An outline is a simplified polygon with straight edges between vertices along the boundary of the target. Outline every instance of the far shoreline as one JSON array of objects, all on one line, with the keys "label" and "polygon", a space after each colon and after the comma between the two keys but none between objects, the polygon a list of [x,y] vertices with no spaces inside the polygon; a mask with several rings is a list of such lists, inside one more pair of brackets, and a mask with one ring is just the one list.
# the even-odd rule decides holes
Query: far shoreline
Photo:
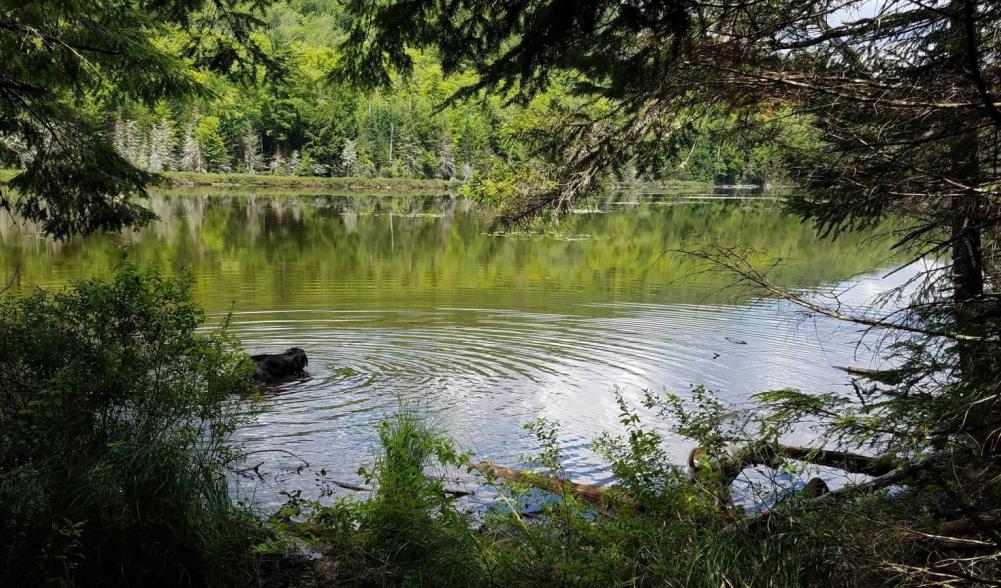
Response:
[{"label": "far shoreline", "polygon": [[[252,189],[279,190],[337,191],[343,193],[360,193],[368,195],[386,193],[414,192],[444,194],[457,192],[467,181],[456,180],[350,176],[350,177],[295,176],[256,174],[170,171],[162,173],[163,183],[148,186],[152,190],[183,191],[194,188],[208,188],[221,191]],[[667,180],[637,181],[617,184],[614,189],[628,191],[652,189],[667,191],[709,191],[758,188],[750,186],[721,186],[707,181],[672,179]],[[0,169],[0,185],[5,185],[20,171],[15,169]]]}]

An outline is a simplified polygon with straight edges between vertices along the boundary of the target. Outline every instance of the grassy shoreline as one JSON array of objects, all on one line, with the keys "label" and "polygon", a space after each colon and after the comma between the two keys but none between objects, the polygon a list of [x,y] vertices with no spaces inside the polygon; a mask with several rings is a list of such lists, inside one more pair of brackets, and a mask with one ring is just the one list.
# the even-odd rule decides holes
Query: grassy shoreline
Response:
[{"label": "grassy shoreline", "polygon": [[[257,175],[233,173],[227,174],[171,171],[163,174],[164,182],[158,186],[150,186],[162,189],[212,188],[227,189],[252,188],[273,189],[336,190],[350,192],[397,192],[402,191],[425,192],[454,192],[465,182],[442,180],[398,178],[342,177],[312,177]],[[0,185],[8,183],[21,170],[11,169],[0,169]]]},{"label": "grassy shoreline", "polygon": [[[415,192],[454,193],[466,182],[458,180],[417,179],[401,178],[275,176],[234,173],[226,174],[171,171],[163,174],[164,183],[157,188],[172,190],[183,190],[193,188],[210,188],[224,190],[253,188],[271,190],[336,190],[342,192],[356,192],[370,194],[397,192]],[[665,180],[652,182],[636,182],[618,185],[616,189],[628,191],[646,189],[673,191],[714,190],[712,183],[689,180]],[[13,169],[0,169],[0,186],[8,182],[20,171]]]},{"label": "grassy shoreline", "polygon": [[164,187],[173,189],[195,187],[248,188],[334,189],[348,191],[385,192],[405,190],[410,191],[453,191],[462,185],[462,181],[397,178],[284,176],[240,174],[199,173],[191,172],[168,172],[163,174],[166,180]]}]

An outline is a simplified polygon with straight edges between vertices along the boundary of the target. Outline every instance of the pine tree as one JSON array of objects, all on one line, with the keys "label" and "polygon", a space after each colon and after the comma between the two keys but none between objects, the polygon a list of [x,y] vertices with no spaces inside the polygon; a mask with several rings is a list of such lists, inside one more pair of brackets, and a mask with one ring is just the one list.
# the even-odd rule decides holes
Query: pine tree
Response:
[{"label": "pine tree", "polygon": [[194,118],[186,130],[181,151],[181,159],[179,165],[180,169],[185,171],[205,173],[206,167],[199,142],[195,136],[195,125]]},{"label": "pine tree", "polygon": [[401,163],[404,176],[410,178],[417,177],[420,173],[422,165],[421,159],[422,149],[413,132],[407,127],[403,127],[399,134],[398,156]]},{"label": "pine tree", "polygon": [[248,174],[254,175],[263,167],[264,163],[262,152],[262,141],[258,132],[252,126],[244,136],[243,141],[243,164],[244,172]]},{"label": "pine tree", "polygon": [[19,168],[24,168],[30,165],[35,154],[35,150],[30,147],[18,133],[0,133],[0,150],[3,150],[14,155],[14,161]]},{"label": "pine tree", "polygon": [[356,146],[356,142],[350,139],[346,139],[340,154],[340,171],[342,176],[355,176],[358,157]]},{"label": "pine tree", "polygon": [[442,140],[437,154],[438,160],[438,173],[441,178],[448,180],[453,180],[456,175],[457,167],[454,150],[449,134],[447,131],[442,134]]},{"label": "pine tree", "polygon": [[147,169],[148,162],[145,159],[144,155],[146,151],[146,141],[144,135],[137,122],[133,120],[127,120],[124,125],[125,147],[124,157],[134,166],[141,169]]},{"label": "pine tree", "polygon": [[297,175],[298,173],[301,162],[300,154],[298,150],[294,150],[286,163],[285,169],[284,171],[285,175]]},{"label": "pine tree", "polygon": [[279,146],[276,150],[271,162],[269,169],[269,173],[272,175],[284,175],[286,172],[286,160]]},{"label": "pine tree", "polygon": [[126,124],[121,112],[122,111],[117,111],[115,116],[112,133],[112,144],[116,152],[123,157],[126,157],[127,148],[126,131]]},{"label": "pine tree", "polygon": [[153,127],[150,134],[148,164],[149,172],[160,173],[174,168],[176,141],[173,122],[167,117],[163,117]]}]

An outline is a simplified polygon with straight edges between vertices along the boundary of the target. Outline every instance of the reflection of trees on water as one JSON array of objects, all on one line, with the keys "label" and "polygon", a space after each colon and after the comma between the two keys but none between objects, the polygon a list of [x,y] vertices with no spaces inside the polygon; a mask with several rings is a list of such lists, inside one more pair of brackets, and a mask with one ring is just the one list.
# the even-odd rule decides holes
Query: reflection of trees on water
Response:
[{"label": "reflection of trees on water", "polygon": [[779,211],[774,201],[716,200],[702,202],[637,194],[613,195],[590,204],[603,214],[576,214],[516,236],[489,235],[488,217],[472,203],[454,196],[220,195],[183,194],[153,194],[148,205],[161,219],[142,231],[70,240],[64,243],[33,237],[33,226],[0,227],[0,273],[20,268],[22,284],[50,284],[104,274],[123,257],[168,268],[179,264],[195,273],[197,295],[212,309],[225,307],[236,298],[252,309],[294,304],[308,307],[393,305],[398,303],[481,304],[488,306],[539,304],[558,309],[568,303],[613,300],[699,303],[706,299],[708,289],[721,285],[719,276],[689,276],[691,268],[663,251],[690,246],[705,235],[759,249],[796,262],[774,275],[783,285],[809,285],[834,282],[879,264],[874,248],[860,247],[863,236],[851,236],[832,242],[819,240],[809,226]]}]

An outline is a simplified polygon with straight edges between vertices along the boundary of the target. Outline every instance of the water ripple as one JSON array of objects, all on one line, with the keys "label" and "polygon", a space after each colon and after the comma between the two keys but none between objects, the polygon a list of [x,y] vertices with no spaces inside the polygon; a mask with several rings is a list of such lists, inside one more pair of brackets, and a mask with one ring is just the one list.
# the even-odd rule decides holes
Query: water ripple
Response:
[{"label": "water ripple", "polygon": [[[643,389],[685,392],[691,384],[703,383],[735,402],[763,389],[790,386],[825,391],[845,384],[844,376],[831,368],[831,353],[844,358],[850,334],[838,334],[832,323],[800,325],[790,310],[768,300],[742,306],[636,304],[601,304],[602,317],[447,306],[431,310],[385,309],[378,310],[292,309],[233,313],[232,328],[252,353],[298,346],[308,350],[310,379],[273,390],[266,413],[238,434],[252,452],[283,448],[345,480],[376,453],[377,422],[403,404],[418,405],[441,429],[480,457],[512,464],[538,449],[520,425],[541,415],[560,422],[567,433],[561,440],[566,469],[578,479],[605,482],[611,474],[590,449],[590,442],[603,431],[620,431],[612,388],[619,385],[637,405]],[[668,434],[671,450],[680,463],[689,443]],[[311,478],[291,476],[284,484],[309,490]],[[295,461],[283,455],[272,466],[292,468]],[[817,329],[824,331],[824,344],[817,336]]]}]

